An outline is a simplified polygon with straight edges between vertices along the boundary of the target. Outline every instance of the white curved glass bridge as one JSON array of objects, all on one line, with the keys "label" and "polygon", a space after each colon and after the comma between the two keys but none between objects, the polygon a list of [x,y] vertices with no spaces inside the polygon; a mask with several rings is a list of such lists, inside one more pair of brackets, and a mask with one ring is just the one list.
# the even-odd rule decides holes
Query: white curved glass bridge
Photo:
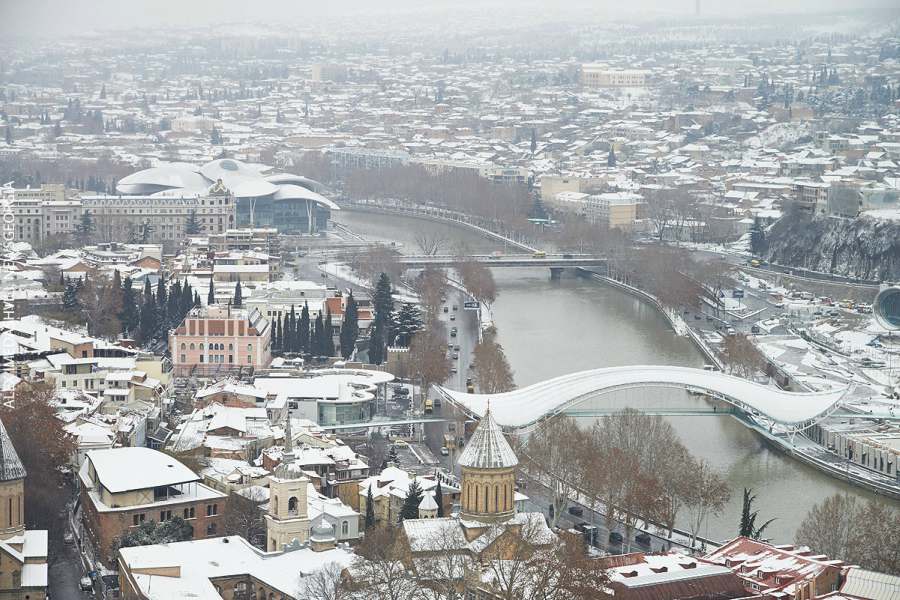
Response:
[{"label": "white curved glass bridge", "polygon": [[546,418],[575,408],[580,404],[609,392],[640,388],[663,387],[699,392],[728,403],[734,407],[760,417],[794,432],[804,429],[826,418],[837,410],[849,388],[819,392],[789,392],[719,372],[687,367],[669,366],[625,366],[595,369],[568,374],[505,393],[491,394],[472,394],[438,387],[442,395],[468,413],[477,416],[483,415],[489,402],[493,418],[505,429],[526,432],[535,428]]}]

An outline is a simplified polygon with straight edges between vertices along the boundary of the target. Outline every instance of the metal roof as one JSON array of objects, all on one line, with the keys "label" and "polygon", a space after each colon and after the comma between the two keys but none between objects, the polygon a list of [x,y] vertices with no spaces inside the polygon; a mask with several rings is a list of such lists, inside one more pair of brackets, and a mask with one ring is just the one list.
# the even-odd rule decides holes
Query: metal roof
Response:
[{"label": "metal roof", "polygon": [[12,481],[26,478],[27,473],[19,458],[6,429],[4,424],[0,420],[0,481]]},{"label": "metal roof", "polygon": [[518,463],[516,456],[506,439],[501,428],[494,419],[489,407],[476,430],[457,461],[460,466],[483,469],[515,467]]}]

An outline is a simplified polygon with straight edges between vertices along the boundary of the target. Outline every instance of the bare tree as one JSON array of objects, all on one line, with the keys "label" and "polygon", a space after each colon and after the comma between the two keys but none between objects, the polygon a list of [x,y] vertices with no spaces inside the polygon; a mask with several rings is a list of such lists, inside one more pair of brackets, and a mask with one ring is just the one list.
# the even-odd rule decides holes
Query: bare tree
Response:
[{"label": "bare tree", "polygon": [[470,260],[461,261],[457,266],[457,271],[459,274],[463,285],[472,297],[490,307],[495,302],[497,294],[497,288],[491,270],[483,264]]},{"label": "bare tree", "polygon": [[341,587],[347,594],[346,598],[354,600],[411,600],[417,596],[418,584],[405,565],[411,561],[408,549],[397,528],[378,526],[367,531],[362,543],[356,549],[357,556],[350,569],[350,578],[342,583]]},{"label": "bare tree", "polygon": [[299,581],[298,587],[297,600],[344,600],[350,598],[350,593],[343,587],[342,566],[335,562],[331,562],[307,576],[301,575]]},{"label": "bare tree", "polygon": [[561,515],[566,508],[575,489],[575,485],[580,478],[577,450],[584,435],[571,418],[559,415],[550,419],[531,435],[526,445],[523,463],[527,466],[530,474],[539,478],[543,484],[548,486],[551,491],[552,512],[551,525],[555,526]]},{"label": "bare tree", "polygon": [[464,577],[475,565],[467,547],[461,547],[459,524],[451,521],[443,524],[433,531],[424,542],[428,555],[417,559],[414,563],[417,577],[421,587],[420,592],[424,598],[431,600],[459,600],[463,598]]},{"label": "bare tree", "polygon": [[428,394],[429,385],[443,383],[450,375],[451,364],[446,352],[446,334],[436,321],[426,330],[415,335],[409,348],[409,362],[412,373],[422,381],[422,394]]},{"label": "bare tree", "polygon": [[713,468],[707,460],[698,460],[690,470],[690,491],[684,498],[685,505],[690,514],[689,527],[691,534],[691,545],[694,546],[698,534],[704,521],[711,515],[719,514],[724,508],[731,494],[726,481]]},{"label": "bare tree", "polygon": [[421,272],[415,281],[414,286],[425,309],[425,317],[429,325],[432,321],[436,321],[442,305],[447,296],[448,290],[447,276],[444,270],[431,267],[428,267]]},{"label": "bare tree", "polygon": [[121,332],[121,325],[118,316],[122,306],[122,292],[121,288],[116,289],[110,281],[104,280],[97,274],[85,278],[84,283],[78,294],[78,300],[87,323],[89,335],[111,339]]},{"label": "bare tree", "polygon": [[655,235],[659,241],[663,240],[666,231],[670,226],[674,218],[674,206],[668,190],[653,190],[647,194],[647,199],[646,206],[647,216],[653,226]]},{"label": "bare tree", "polygon": [[736,333],[725,337],[723,344],[723,352],[728,370],[731,374],[746,378],[751,378],[759,372],[764,372],[767,364],[766,359],[762,353],[745,334]]},{"label": "bare tree", "polygon": [[424,255],[433,256],[438,255],[447,241],[447,238],[438,234],[432,234],[427,232],[423,232],[416,235],[415,238],[416,243],[420,250]]},{"label": "bare tree", "polygon": [[227,498],[224,518],[227,535],[238,535],[246,539],[252,544],[261,548],[264,547],[266,527],[260,505],[267,499],[263,491],[258,489],[250,492],[248,496],[232,492]]},{"label": "bare tree", "polygon": [[476,382],[481,393],[491,394],[504,392],[516,389],[511,368],[501,345],[496,342],[496,331],[492,329],[484,333],[482,341],[475,346],[473,365]]}]

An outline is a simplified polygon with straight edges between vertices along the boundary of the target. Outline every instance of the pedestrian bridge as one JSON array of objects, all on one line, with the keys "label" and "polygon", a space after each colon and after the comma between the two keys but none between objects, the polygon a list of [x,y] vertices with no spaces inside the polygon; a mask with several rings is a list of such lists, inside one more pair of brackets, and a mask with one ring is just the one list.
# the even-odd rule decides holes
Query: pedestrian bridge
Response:
[{"label": "pedestrian bridge", "polygon": [[505,429],[524,433],[534,429],[546,418],[575,409],[581,404],[610,392],[640,388],[664,387],[699,392],[725,402],[740,410],[782,426],[794,432],[815,424],[836,411],[849,388],[820,392],[789,392],[716,371],[676,366],[626,366],[595,369],[564,375],[512,391],[498,394],[471,394],[438,387],[444,397],[470,414],[477,416],[483,415],[489,403],[493,418]]}]

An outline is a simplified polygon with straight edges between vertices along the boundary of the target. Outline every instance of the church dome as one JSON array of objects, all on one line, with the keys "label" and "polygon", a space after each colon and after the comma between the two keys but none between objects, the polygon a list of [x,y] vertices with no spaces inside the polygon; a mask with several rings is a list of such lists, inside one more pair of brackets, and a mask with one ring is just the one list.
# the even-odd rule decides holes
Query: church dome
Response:
[{"label": "church dome", "polygon": [[518,463],[516,456],[506,439],[500,427],[493,418],[489,408],[463,451],[458,461],[459,466],[481,469],[502,469],[515,467]]},{"label": "church dome", "polygon": [[310,542],[334,542],[335,540],[334,530],[332,526],[325,521],[321,516],[312,527],[310,531]]}]

